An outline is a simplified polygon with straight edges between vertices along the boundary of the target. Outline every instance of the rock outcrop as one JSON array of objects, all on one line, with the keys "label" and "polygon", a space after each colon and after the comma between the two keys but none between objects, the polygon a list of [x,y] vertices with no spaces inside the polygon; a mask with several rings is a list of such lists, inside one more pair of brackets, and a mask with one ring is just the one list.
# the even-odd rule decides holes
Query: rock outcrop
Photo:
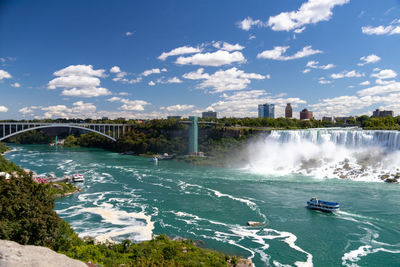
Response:
[{"label": "rock outcrop", "polygon": [[0,267],[12,267],[16,266],[23,267],[55,267],[53,266],[62,267],[87,267],[87,265],[80,261],[72,259],[62,254],[57,253],[49,248],[37,246],[25,245],[21,245],[15,242],[6,240],[0,240]]}]

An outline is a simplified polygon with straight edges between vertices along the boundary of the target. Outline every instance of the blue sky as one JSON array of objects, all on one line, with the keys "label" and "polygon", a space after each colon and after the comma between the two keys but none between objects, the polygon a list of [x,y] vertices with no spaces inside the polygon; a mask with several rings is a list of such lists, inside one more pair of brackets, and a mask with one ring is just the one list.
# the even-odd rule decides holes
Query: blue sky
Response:
[{"label": "blue sky", "polygon": [[169,115],[199,115],[206,110],[216,110],[220,116],[257,117],[257,105],[263,103],[276,103],[276,116],[282,116],[286,102],[292,103],[296,116],[303,107],[313,111],[316,117],[370,114],[377,108],[394,110],[396,115],[400,113],[400,83],[398,75],[400,71],[400,0],[319,0],[179,1],[111,1],[87,0],[49,1],[4,1],[0,1],[0,119],[71,118],[125,117],[130,118],[160,118]]}]

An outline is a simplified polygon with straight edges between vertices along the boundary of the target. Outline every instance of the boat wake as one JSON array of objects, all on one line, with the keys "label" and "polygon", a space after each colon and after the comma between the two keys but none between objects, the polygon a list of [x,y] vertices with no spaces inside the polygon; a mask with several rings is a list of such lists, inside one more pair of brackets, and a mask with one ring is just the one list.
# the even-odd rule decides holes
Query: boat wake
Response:
[{"label": "boat wake", "polygon": [[340,178],[361,181],[374,182],[378,181],[395,182],[400,178],[400,133],[396,131],[365,131],[358,129],[347,130],[341,129],[312,129],[310,130],[274,131],[268,136],[249,145],[248,150],[248,164],[245,168],[253,173],[280,176],[284,176],[292,174],[300,174],[320,178]]}]

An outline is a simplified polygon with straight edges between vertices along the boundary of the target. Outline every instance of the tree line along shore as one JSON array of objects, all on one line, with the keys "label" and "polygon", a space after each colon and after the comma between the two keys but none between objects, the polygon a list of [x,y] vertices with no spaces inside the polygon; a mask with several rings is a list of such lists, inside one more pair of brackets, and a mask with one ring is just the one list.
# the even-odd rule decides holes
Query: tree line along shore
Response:
[{"label": "tree line along shore", "polygon": [[252,261],[239,257],[225,254],[221,252],[199,247],[199,243],[195,241],[184,239],[173,240],[165,235],[154,236],[152,240],[138,243],[127,240],[117,242],[96,243],[93,237],[79,238],[69,224],[60,218],[54,210],[54,200],[60,194],[60,190],[69,190],[55,188],[50,184],[42,184],[35,182],[32,178],[32,172],[27,172],[20,167],[4,158],[1,154],[9,149],[4,143],[0,143],[0,172],[12,173],[11,177],[0,176],[0,239],[14,241],[23,245],[33,245],[46,247],[75,259],[101,266],[244,266],[252,266]]},{"label": "tree line along shore", "polygon": [[[227,167],[244,163],[247,156],[244,148],[248,142],[273,130],[320,128],[358,126],[368,130],[400,130],[400,116],[377,118],[364,115],[359,117],[333,123],[319,120],[303,120],[280,118],[275,119],[269,118],[244,118],[200,119],[200,121],[212,121],[215,125],[199,124],[199,151],[204,153],[207,157],[196,157],[188,156],[188,126],[178,119],[157,119],[144,121],[140,120],[126,120],[122,119],[112,120],[67,120],[63,119],[53,120],[43,120],[39,122],[49,122],[74,123],[78,122],[95,123],[122,123],[134,125],[133,129],[128,131],[115,142],[91,132],[87,133],[78,132],[72,133],[60,133],[59,138],[65,139],[63,145],[67,147],[92,147],[101,148],[115,152],[136,155],[145,155],[150,156],[167,153],[176,155],[175,160],[182,161],[198,165],[210,165]],[[47,144],[53,142],[54,138],[44,131],[29,131],[10,138],[9,142],[25,144]]]}]

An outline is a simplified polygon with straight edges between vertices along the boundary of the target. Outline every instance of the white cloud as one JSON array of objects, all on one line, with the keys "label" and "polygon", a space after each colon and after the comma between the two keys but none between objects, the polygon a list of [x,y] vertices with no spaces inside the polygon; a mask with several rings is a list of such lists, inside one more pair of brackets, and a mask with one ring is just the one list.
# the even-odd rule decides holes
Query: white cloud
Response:
[{"label": "white cloud", "polygon": [[371,77],[374,77],[381,80],[382,79],[387,79],[394,78],[398,75],[397,74],[394,70],[388,69],[383,69],[385,70],[380,70],[379,72],[371,74]]},{"label": "white cloud", "polygon": [[226,42],[222,42],[221,41],[217,42],[214,42],[213,45],[215,48],[223,50],[229,51],[229,52],[237,50],[243,50],[245,47],[238,44],[233,45]]},{"label": "white cloud", "polygon": [[283,12],[275,16],[271,16],[268,21],[268,25],[272,30],[277,31],[288,31],[300,29],[304,30],[304,25],[311,24],[315,24],[321,21],[327,21],[331,19],[332,15],[332,9],[336,6],[345,4],[350,2],[350,0],[309,0],[302,4],[300,8],[296,11],[287,12]]},{"label": "white cloud", "polygon": [[152,68],[154,69],[146,70],[141,74],[141,75],[146,77],[152,74],[157,74],[161,73],[161,70],[158,68]]},{"label": "white cloud", "polygon": [[0,112],[7,112],[8,110],[8,108],[4,106],[0,106]]},{"label": "white cloud", "polygon": [[306,67],[311,68],[317,69],[328,70],[333,68],[336,66],[333,64],[321,65],[320,66],[318,61],[309,61],[306,66]]},{"label": "white cloud", "polygon": [[250,17],[247,17],[247,18],[237,23],[237,26],[241,29],[246,31],[250,30],[253,26],[261,26],[262,28],[266,24],[259,20],[254,20]]},{"label": "white cloud", "polygon": [[365,75],[364,73],[360,73],[354,70],[350,71],[346,71],[339,73],[335,73],[331,75],[331,78],[335,79],[350,78],[357,77],[355,78],[364,77]]},{"label": "white cloud", "polygon": [[174,77],[169,79],[165,82],[168,83],[182,83],[182,79],[181,81],[178,77]]},{"label": "white cloud", "polygon": [[289,46],[277,46],[273,48],[275,49],[270,50],[266,50],[261,53],[258,54],[256,58],[269,59],[284,61],[290,60],[297,59],[310,56],[315,54],[322,53],[324,53],[320,50],[313,50],[311,46],[307,46],[302,49],[302,50],[295,53],[294,55],[290,56],[286,56],[284,55]]},{"label": "white cloud", "polygon": [[201,54],[201,53],[188,57],[178,57],[175,63],[182,65],[190,65],[213,66],[218,66],[227,65],[231,64],[235,62],[242,63],[246,62],[246,60],[241,52],[238,51],[230,53],[231,52],[225,51],[220,50],[212,53],[207,53]]},{"label": "white cloud", "polygon": [[217,71],[213,74],[204,73],[204,69],[202,67],[195,72],[185,73],[182,77],[186,79],[199,80],[204,80],[196,87],[200,89],[205,89],[209,88],[215,93],[227,91],[238,90],[246,89],[249,84],[251,83],[251,79],[261,80],[266,78],[266,76],[260,74],[252,73],[247,73],[234,67],[230,69],[226,70],[221,70]]},{"label": "white cloud", "polygon": [[400,25],[400,20],[393,20],[390,25],[386,26],[381,25],[376,27],[368,26],[366,26],[362,27],[362,31],[364,34],[371,35],[389,35],[400,34]]},{"label": "white cloud", "polygon": [[119,95],[122,95],[125,96],[130,94],[127,92],[120,92]]},{"label": "white cloud", "polygon": [[21,113],[25,115],[25,114],[29,114],[33,113],[33,108],[29,107],[26,107],[22,108],[18,111]]},{"label": "white cloud", "polygon": [[65,89],[62,91],[62,95],[66,96],[85,97],[95,97],[107,95],[110,95],[111,93],[108,89],[100,87],[87,87],[85,88],[79,88]]},{"label": "white cloud", "polygon": [[201,48],[197,48],[186,46],[182,46],[184,47],[179,47],[172,50],[168,52],[164,52],[157,58],[160,60],[165,60],[170,56],[174,56],[188,54],[198,53],[202,51],[202,49]]},{"label": "white cloud", "polygon": [[321,77],[318,81],[318,83],[323,84],[331,84],[332,82],[328,80],[327,80],[323,77]]},{"label": "white cloud", "polygon": [[120,109],[130,111],[143,111],[145,105],[149,105],[151,104],[147,102],[142,100],[132,100],[124,98],[117,97],[113,97],[109,99],[107,99],[107,101],[112,102],[120,102],[123,104],[120,108]]},{"label": "white cloud", "polygon": [[254,35],[250,35],[249,38],[249,40],[252,40],[256,38],[256,36]]},{"label": "white cloud", "polygon": [[358,66],[363,66],[367,64],[374,63],[375,63],[381,60],[382,59],[378,56],[374,54],[372,54],[370,55],[361,57],[360,60],[363,62],[358,63]]},{"label": "white cloud", "polygon": [[365,81],[363,82],[362,82],[358,85],[365,86],[370,85],[370,81]]},{"label": "white cloud", "polygon": [[4,79],[8,79],[13,77],[6,71],[0,69],[0,81]]},{"label": "white cloud", "polygon": [[71,76],[90,77],[94,76],[97,77],[102,77],[105,71],[104,69],[94,70],[92,65],[70,65],[70,66],[55,72],[53,75],[62,77],[67,76]]},{"label": "white cloud", "polygon": [[[387,84],[379,85],[364,89],[357,92],[360,96],[370,96],[386,94],[396,92],[400,92],[400,82],[391,82]],[[395,98],[390,100],[392,101],[393,102]]]},{"label": "white cloud", "polygon": [[134,33],[128,31],[128,32],[125,33],[126,36],[130,36]]},{"label": "white cloud", "polygon": [[93,69],[92,65],[72,65],[54,73],[55,76],[60,76],[48,82],[48,89],[64,88],[61,95],[69,96],[94,97],[112,94],[108,89],[100,87],[100,79],[97,77],[103,77],[105,70],[100,69],[98,70]]},{"label": "white cloud", "polygon": [[305,74],[310,72],[312,70],[310,69],[304,69],[302,72]]},{"label": "white cloud", "polygon": [[218,112],[220,117],[257,117],[257,109],[258,105],[264,103],[268,103],[275,104],[275,113],[276,117],[284,116],[284,109],[287,103],[292,103],[292,108],[297,108],[299,104],[304,104],[307,102],[299,98],[287,98],[281,97],[284,95],[271,96],[263,90],[253,90],[249,91],[245,91],[235,92],[231,94],[224,93],[220,98],[222,99],[212,104],[204,110],[213,110]]},{"label": "white cloud", "polygon": [[170,112],[178,112],[192,109],[196,106],[192,105],[183,104],[181,105],[182,104],[178,104],[176,105],[165,107],[159,108],[163,110],[164,110],[164,109]]},{"label": "white cloud", "polygon": [[17,88],[21,86],[18,82],[14,82],[16,83],[11,84],[12,87]]},{"label": "white cloud", "polygon": [[152,81],[151,81],[147,84],[150,86],[155,86],[156,84]]},{"label": "white cloud", "polygon": [[111,73],[117,73],[121,72],[120,67],[118,66],[113,66],[110,70]]}]

